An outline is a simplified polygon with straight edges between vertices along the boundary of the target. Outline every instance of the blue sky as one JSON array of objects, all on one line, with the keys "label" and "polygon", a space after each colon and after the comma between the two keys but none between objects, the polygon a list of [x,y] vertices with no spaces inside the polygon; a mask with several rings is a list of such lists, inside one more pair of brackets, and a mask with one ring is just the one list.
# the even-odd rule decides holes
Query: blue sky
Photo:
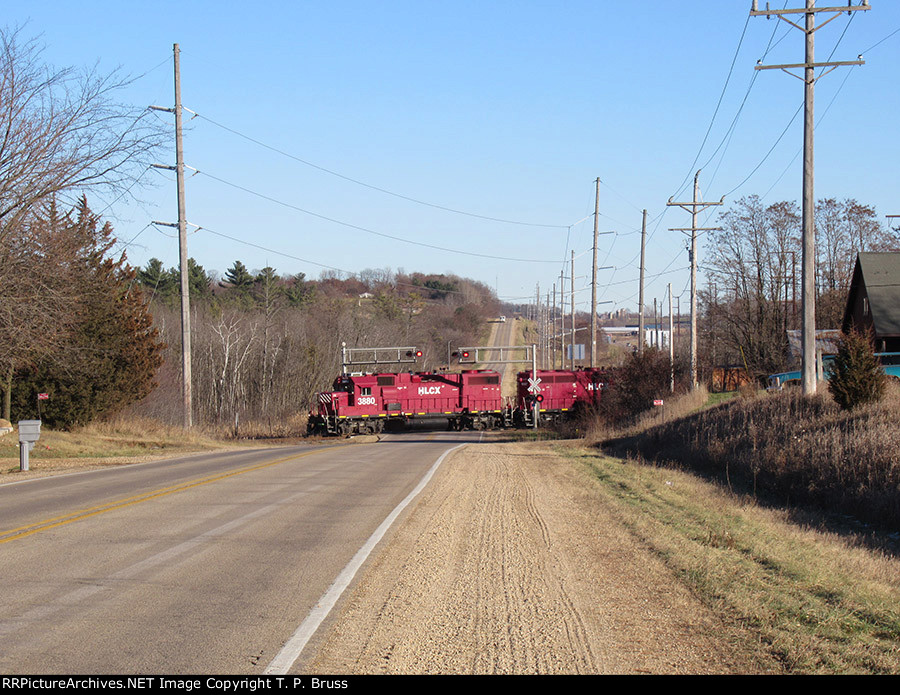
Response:
[{"label": "blue sky", "polygon": [[[600,231],[599,266],[601,309],[637,306],[641,209],[648,209],[647,302],[665,298],[667,282],[687,307],[689,274],[684,235],[668,228],[690,226],[689,213],[665,205],[670,196],[688,201],[697,168],[703,199],[733,201],[756,193],[769,202],[800,199],[802,82],[777,70],[754,71],[758,59],[767,64],[802,62],[803,35],[779,19],[749,18],[750,0],[624,3],[607,0],[556,2],[205,2],[34,2],[4,8],[4,24],[41,39],[46,60],[58,66],[94,65],[139,77],[122,97],[133,104],[173,106],[172,44],[181,47],[182,101],[197,117],[185,123],[185,162],[200,172],[187,179],[186,196],[190,255],[208,270],[223,273],[238,258],[253,270],[269,265],[284,273],[317,277],[324,267],[355,273],[367,268],[459,274],[483,281],[509,300],[548,293],[575,250],[576,303],[588,310],[595,179],[600,177]],[[900,1],[871,0],[872,10],[842,16],[817,33],[816,59],[853,60],[863,52],[866,66],[838,69],[817,83],[816,197],[853,198],[876,207],[879,217],[898,213]],[[153,169],[144,175],[139,205],[117,201],[107,210],[134,266],[157,256],[168,266],[177,264],[177,242],[169,228],[149,226],[150,221],[177,219],[174,176]]]}]

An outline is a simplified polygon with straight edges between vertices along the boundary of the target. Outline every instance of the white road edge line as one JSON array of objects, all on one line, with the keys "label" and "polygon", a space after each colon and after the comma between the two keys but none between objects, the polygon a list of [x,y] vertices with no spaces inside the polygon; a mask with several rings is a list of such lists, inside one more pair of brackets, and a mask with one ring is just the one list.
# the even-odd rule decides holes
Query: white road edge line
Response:
[{"label": "white road edge line", "polygon": [[447,456],[467,443],[463,443],[446,450],[437,460],[408,496],[390,513],[345,567],[298,628],[266,668],[264,674],[272,674],[283,675],[287,673],[299,657],[308,642],[328,615],[374,548],[400,514],[424,488]]}]

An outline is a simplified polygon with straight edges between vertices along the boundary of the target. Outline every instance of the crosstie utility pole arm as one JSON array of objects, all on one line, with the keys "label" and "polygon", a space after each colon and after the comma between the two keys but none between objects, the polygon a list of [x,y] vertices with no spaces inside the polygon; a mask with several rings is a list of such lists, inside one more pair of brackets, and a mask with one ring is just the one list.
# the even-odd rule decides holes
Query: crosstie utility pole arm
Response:
[{"label": "crosstie utility pole arm", "polygon": [[693,200],[689,202],[673,202],[671,196],[666,206],[679,206],[692,214],[692,224],[690,229],[678,231],[691,231],[691,317],[690,360],[691,384],[692,391],[699,386],[698,380],[697,357],[698,348],[697,283],[697,231],[715,229],[713,228],[700,228],[697,224],[697,217],[700,211],[710,207],[724,205],[724,195],[719,202],[711,202],[705,203],[700,200],[699,180],[700,169],[695,173],[694,182]]}]

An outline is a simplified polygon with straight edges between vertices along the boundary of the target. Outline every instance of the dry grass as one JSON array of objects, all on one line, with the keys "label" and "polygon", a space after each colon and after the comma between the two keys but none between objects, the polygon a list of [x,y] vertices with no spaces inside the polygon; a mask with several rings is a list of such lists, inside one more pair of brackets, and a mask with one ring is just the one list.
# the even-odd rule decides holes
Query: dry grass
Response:
[{"label": "dry grass", "polygon": [[595,445],[615,437],[632,436],[653,427],[684,418],[700,410],[709,404],[710,398],[708,391],[704,386],[700,386],[697,390],[674,396],[670,399],[666,399],[663,406],[656,407],[641,414],[634,423],[623,428],[613,425],[606,421],[599,419],[595,419],[584,425],[585,441],[586,445]]},{"label": "dry grass", "polygon": [[810,399],[796,393],[763,394],[740,399],[681,418],[632,432],[612,444],[615,452],[639,455],[646,459],[694,469],[721,478],[729,487],[789,506],[800,504],[840,513],[893,530],[900,530],[900,430],[896,418],[900,407],[900,389],[893,388],[881,403],[869,405],[850,412],[842,410],[825,394]]},{"label": "dry grass", "polygon": [[731,626],[743,629],[748,640],[763,644],[788,673],[900,673],[900,561],[896,556],[861,546],[851,536],[835,534],[797,525],[788,512],[761,507],[750,497],[740,497],[688,473],[604,456],[584,448],[568,450],[601,481],[604,492],[632,531],[669,564],[673,571]]},{"label": "dry grass", "polygon": [[[117,465],[189,453],[246,445],[199,428],[187,432],[181,427],[165,425],[154,420],[134,417],[94,423],[71,431],[56,431],[42,428],[41,437],[29,455],[31,476],[108,465]],[[0,437],[0,463],[0,475],[13,474],[17,477],[24,477],[19,470],[19,451],[17,434],[13,432]]]}]

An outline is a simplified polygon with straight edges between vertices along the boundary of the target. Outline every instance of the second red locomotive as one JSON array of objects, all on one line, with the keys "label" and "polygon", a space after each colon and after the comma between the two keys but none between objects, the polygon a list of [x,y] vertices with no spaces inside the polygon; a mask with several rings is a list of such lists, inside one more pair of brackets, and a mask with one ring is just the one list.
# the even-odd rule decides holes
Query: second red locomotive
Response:
[{"label": "second red locomotive", "polygon": [[530,427],[535,425],[535,416],[539,423],[555,424],[589,409],[595,408],[599,403],[603,389],[608,385],[611,375],[610,369],[586,368],[574,370],[537,370],[537,378],[533,379],[531,370],[518,372],[516,400],[512,423],[519,427]]}]

